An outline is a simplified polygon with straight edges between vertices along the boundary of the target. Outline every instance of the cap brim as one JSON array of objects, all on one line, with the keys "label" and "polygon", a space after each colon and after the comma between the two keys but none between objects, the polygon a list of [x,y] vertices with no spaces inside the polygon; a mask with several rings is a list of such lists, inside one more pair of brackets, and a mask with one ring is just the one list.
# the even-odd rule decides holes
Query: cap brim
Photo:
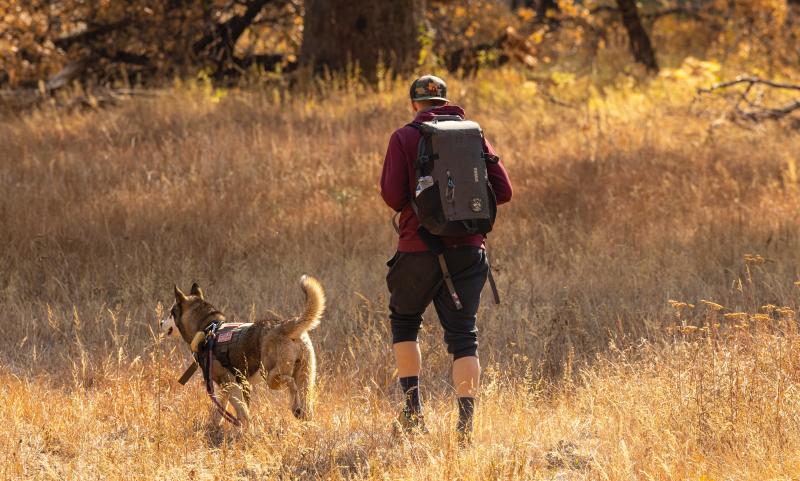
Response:
[{"label": "cap brim", "polygon": [[449,100],[443,97],[437,96],[423,96],[421,97],[416,97],[412,98],[413,101],[428,100],[438,100],[445,101],[449,102]]}]

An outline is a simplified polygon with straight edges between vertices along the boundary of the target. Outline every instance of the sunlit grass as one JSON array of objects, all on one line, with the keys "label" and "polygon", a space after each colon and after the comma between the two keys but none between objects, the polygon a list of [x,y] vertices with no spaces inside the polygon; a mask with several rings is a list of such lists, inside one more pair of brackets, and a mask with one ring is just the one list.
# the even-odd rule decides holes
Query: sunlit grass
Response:
[{"label": "sunlit grass", "polygon": [[[342,84],[320,85],[316,94],[285,94],[271,89],[222,92],[193,83],[101,111],[42,112],[0,122],[0,273],[0,304],[6,329],[0,341],[0,446],[7,455],[0,468],[3,479],[551,479],[563,472],[570,479],[791,479],[800,472],[800,425],[796,417],[800,372],[796,318],[800,248],[796,165],[800,136],[784,124],[765,124],[746,129],[714,122],[723,108],[717,101],[692,103],[695,85],[712,80],[716,67],[689,62],[684,72],[647,82],[622,78],[614,87],[597,88],[583,78],[560,77],[549,100],[519,72],[503,71],[449,83],[452,95],[480,122],[509,168],[516,192],[487,243],[504,302],[496,307],[486,298],[480,314],[481,356],[486,369],[473,446],[462,453],[451,438],[455,407],[448,378],[449,362],[434,315],[428,317],[423,334],[423,387],[431,434],[411,441],[393,438],[391,427],[400,399],[391,362],[384,277],[396,241],[376,186],[389,133],[409,120],[405,82],[386,81],[380,93]],[[250,320],[272,310],[288,315],[299,311],[303,298],[296,281],[303,272],[320,277],[330,300],[329,311],[312,336],[319,356],[320,384],[314,421],[303,424],[291,417],[286,393],[256,391],[253,435],[212,444],[204,426],[210,404],[197,378],[183,388],[175,381],[189,361],[186,348],[154,336],[158,304],[168,302],[173,283],[201,282],[210,301],[231,315]]]}]

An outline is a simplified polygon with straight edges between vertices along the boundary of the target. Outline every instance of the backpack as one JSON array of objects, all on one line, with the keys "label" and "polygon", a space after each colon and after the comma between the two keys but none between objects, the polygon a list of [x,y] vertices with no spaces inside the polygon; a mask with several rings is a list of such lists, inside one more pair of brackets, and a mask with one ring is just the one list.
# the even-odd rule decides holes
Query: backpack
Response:
[{"label": "backpack", "polygon": [[435,236],[459,237],[477,234],[486,234],[492,230],[497,211],[496,198],[488,178],[487,163],[497,163],[499,158],[485,151],[482,130],[476,122],[464,120],[457,115],[437,115],[430,121],[407,124],[422,133],[418,148],[418,156],[415,162],[416,188],[411,204],[422,227]]}]

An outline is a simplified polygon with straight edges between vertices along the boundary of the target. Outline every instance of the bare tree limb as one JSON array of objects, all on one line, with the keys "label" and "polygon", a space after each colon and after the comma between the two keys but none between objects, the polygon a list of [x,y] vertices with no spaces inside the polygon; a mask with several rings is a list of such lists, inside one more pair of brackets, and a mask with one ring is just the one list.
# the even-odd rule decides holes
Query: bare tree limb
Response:
[{"label": "bare tree limb", "polygon": [[795,100],[781,107],[775,108],[762,108],[746,111],[740,110],[740,115],[744,118],[756,122],[763,120],[777,120],[785,117],[795,111],[800,111],[800,100]]},{"label": "bare tree limb", "polygon": [[717,90],[733,86],[739,84],[743,84],[747,83],[751,87],[756,84],[762,84],[772,88],[792,90],[796,90],[800,91],[800,85],[783,83],[767,80],[754,76],[739,76],[732,80],[718,83],[706,88],[699,88],[697,93],[710,93]]},{"label": "bare tree limb", "polygon": [[264,7],[273,0],[252,0],[247,3],[247,8],[244,14],[234,16],[223,23],[217,25],[213,32],[207,34],[199,40],[192,46],[196,54],[210,46],[214,45],[215,49],[228,50],[232,50],[233,46],[242,34],[251,24]]},{"label": "bare tree limb", "polygon": [[655,20],[672,15],[682,15],[697,20],[702,20],[704,19],[702,15],[694,9],[683,7],[674,7],[652,12],[643,13],[642,17],[648,20]]},{"label": "bare tree limb", "polygon": [[[686,16],[695,20],[703,20],[703,16],[695,9],[684,7],[673,7],[649,12],[641,12],[640,15],[643,19],[650,20],[657,20],[664,17],[672,15],[681,15]],[[590,10],[589,13],[593,15],[601,13],[611,13],[618,14],[622,11],[617,7],[606,5],[601,5]]]},{"label": "bare tree limb", "polygon": [[[800,99],[793,100],[782,106],[776,107],[763,106],[760,102],[762,94],[757,94],[756,99],[751,99],[749,95],[755,86],[760,85],[770,88],[784,90],[800,91],[800,85],[767,80],[754,76],[739,76],[732,80],[716,83],[709,87],[696,89],[698,94],[706,94],[736,86],[745,85],[744,89],[736,98],[729,116],[733,121],[741,120],[753,122],[759,122],[765,120],[777,120],[787,117],[795,111],[800,111]],[[743,108],[741,104],[746,104],[748,108]]]},{"label": "bare tree limb", "polygon": [[113,31],[126,26],[130,23],[130,19],[124,19],[108,24],[95,26],[69,36],[59,38],[54,41],[54,44],[60,49],[65,50],[74,44],[79,43],[85,43],[96,39]]}]

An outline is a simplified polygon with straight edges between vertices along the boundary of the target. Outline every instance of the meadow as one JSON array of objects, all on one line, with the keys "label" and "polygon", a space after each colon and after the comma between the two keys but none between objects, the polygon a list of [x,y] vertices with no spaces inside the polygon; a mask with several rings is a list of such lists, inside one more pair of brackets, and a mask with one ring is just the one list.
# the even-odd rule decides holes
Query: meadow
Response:
[{"label": "meadow", "polygon": [[[401,403],[391,356],[384,277],[395,243],[390,210],[380,200],[378,180],[389,133],[410,119],[405,80],[384,80],[376,90],[338,79],[295,92],[271,86],[225,90],[194,81],[105,108],[45,109],[0,119],[0,314],[4,328],[0,343],[0,476],[4,479],[242,479],[466,480],[797,479],[800,473],[800,339],[796,323],[800,274],[800,132],[785,121],[738,126],[724,120],[725,101],[695,95],[719,75],[712,64],[689,61],[651,81],[624,76],[603,86],[569,76],[558,78],[549,97],[517,71],[501,70],[450,83],[451,96],[481,125],[505,162],[515,188],[512,203],[502,207],[488,247],[503,301],[496,306],[486,291],[479,319],[484,378],[473,446],[461,451],[452,436],[455,406],[448,378],[450,363],[434,313],[428,314],[422,336],[424,400],[431,434],[410,439],[392,437],[391,423]],[[157,336],[157,323],[171,303],[174,282],[185,289],[198,280],[210,300],[231,317],[253,319],[272,311],[288,316],[300,312],[303,301],[297,280],[305,272],[321,279],[330,303],[320,327],[311,333],[319,358],[319,382],[314,420],[301,424],[290,415],[286,393],[256,389],[253,434],[212,443],[204,429],[210,404],[197,377],[184,388],[176,380],[190,361],[186,346]]]}]

